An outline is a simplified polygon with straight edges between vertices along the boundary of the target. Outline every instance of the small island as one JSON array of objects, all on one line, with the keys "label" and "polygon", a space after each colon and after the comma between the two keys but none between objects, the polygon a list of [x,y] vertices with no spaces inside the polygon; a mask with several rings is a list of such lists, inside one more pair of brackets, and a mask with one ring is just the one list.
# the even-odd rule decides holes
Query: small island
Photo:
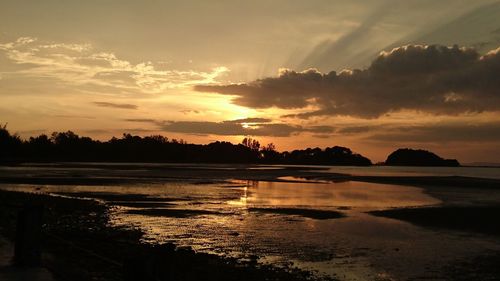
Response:
[{"label": "small island", "polygon": [[390,154],[385,162],[385,165],[394,166],[430,166],[457,167],[461,164],[455,159],[446,159],[442,158],[434,153],[425,150],[404,148],[405,149],[399,149],[395,151]]}]

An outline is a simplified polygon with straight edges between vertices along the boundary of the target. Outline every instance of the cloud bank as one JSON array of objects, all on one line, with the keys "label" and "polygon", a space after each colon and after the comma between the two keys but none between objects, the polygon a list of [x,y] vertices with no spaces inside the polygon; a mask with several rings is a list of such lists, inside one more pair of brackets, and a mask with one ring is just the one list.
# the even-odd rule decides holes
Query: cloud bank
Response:
[{"label": "cloud bank", "polygon": [[229,120],[220,122],[200,121],[164,121],[145,118],[135,118],[131,119],[126,119],[123,121],[150,123],[155,125],[161,131],[199,135],[245,136],[260,136],[283,137],[287,137],[304,133],[320,134],[324,135],[333,133],[336,128],[329,126],[309,126],[305,127],[297,125],[292,125],[280,123],[272,123],[272,119],[262,118],[249,118],[233,120]]},{"label": "cloud bank", "polygon": [[317,108],[316,110],[286,117],[305,118],[328,115],[335,116],[344,115],[365,118],[375,118],[388,113],[404,110],[412,110],[434,114],[456,115],[469,112],[500,111],[500,80],[497,75],[500,71],[500,48],[493,50],[482,56],[475,50],[470,48],[450,47],[435,45],[409,45],[396,48],[388,52],[382,52],[371,64],[368,68],[361,70],[347,70],[340,72],[321,73],[314,69],[298,72],[291,70],[281,70],[279,76],[261,79],[249,83],[222,85],[194,85],[195,91],[232,95],[234,104],[252,108],[267,108],[274,107],[286,109],[299,109],[309,107]]}]

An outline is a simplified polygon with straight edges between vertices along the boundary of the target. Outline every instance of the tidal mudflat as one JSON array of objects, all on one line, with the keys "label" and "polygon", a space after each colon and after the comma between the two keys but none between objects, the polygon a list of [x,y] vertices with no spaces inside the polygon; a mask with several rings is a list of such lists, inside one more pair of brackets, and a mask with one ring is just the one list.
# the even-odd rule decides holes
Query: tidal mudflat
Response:
[{"label": "tidal mudflat", "polygon": [[[415,185],[407,184],[416,175],[379,175],[361,176],[337,173],[318,167],[194,165],[163,165],[91,164],[72,163],[60,164],[2,167],[0,171],[1,190],[24,191],[57,197],[95,200],[109,207],[109,223],[120,228],[140,230],[142,243],[154,245],[171,243],[194,251],[279,267],[297,268],[314,274],[340,280],[454,280],[479,275],[483,281],[495,276],[494,265],[500,253],[500,238],[494,221],[500,201],[500,186],[495,179],[463,178],[465,182],[475,182],[477,186],[462,185],[452,186],[462,178],[455,176],[420,176]],[[470,263],[482,261],[471,270]]]}]

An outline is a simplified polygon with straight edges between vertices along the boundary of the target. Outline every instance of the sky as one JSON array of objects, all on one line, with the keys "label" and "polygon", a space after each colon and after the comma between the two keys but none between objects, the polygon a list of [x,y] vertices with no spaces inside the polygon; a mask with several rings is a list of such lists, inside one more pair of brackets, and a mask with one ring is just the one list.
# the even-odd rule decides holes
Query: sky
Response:
[{"label": "sky", "polygon": [[71,130],[79,134],[103,140],[126,133],[142,135],[158,134],[195,143],[205,143],[222,140],[238,143],[246,136],[257,138],[262,144],[273,142],[279,151],[311,147],[346,146],[376,162],[383,161],[394,149],[406,147],[431,150],[446,158],[456,158],[462,162],[499,162],[500,149],[500,1],[473,0],[375,0],[313,0],[193,1],[134,1],[126,0],[48,1],[0,0],[0,122],[24,138],[44,133]]}]

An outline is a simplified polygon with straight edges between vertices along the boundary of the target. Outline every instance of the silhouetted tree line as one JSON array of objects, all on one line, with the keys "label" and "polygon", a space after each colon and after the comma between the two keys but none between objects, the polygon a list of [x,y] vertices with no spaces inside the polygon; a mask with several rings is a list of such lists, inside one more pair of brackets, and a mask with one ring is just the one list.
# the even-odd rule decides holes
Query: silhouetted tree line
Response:
[{"label": "silhouetted tree line", "polygon": [[179,162],[222,163],[251,163],[284,164],[345,165],[371,165],[371,161],[367,158],[353,152],[348,148],[336,146],[327,148],[323,150],[319,148],[278,152],[273,144],[262,146],[256,139],[246,138],[239,144],[222,141],[217,141],[206,145],[190,144],[182,140],[169,139],[160,135],[155,135],[143,137],[125,134],[120,138],[114,137],[107,141],[94,140],[88,137],[81,137],[71,131],[63,132],[55,132],[48,136],[44,134],[24,140],[15,134],[10,134],[5,125],[0,130],[0,162],[16,162],[31,161],[40,162],[61,161],[86,162],[90,161],[101,162]]}]

